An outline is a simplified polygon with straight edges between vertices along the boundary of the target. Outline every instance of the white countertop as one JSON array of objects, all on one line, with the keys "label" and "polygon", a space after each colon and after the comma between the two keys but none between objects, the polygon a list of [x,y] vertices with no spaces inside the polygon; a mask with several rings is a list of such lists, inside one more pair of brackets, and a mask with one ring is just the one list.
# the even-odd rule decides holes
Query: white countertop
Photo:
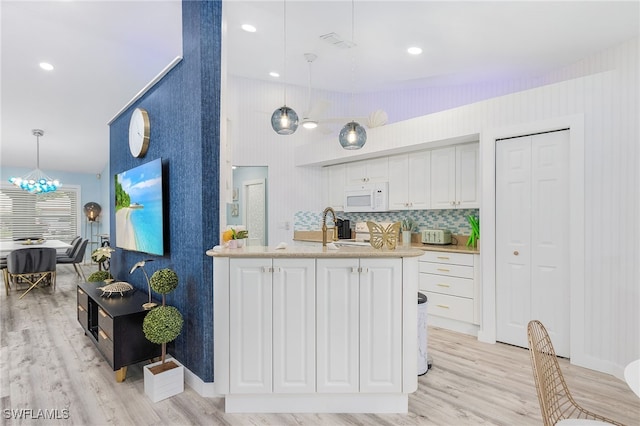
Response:
[{"label": "white countertop", "polygon": [[221,247],[208,250],[206,254],[213,257],[254,258],[377,258],[415,257],[420,256],[425,252],[421,250],[408,247],[398,246],[395,250],[381,249],[374,249],[373,247],[353,246],[344,246],[337,249],[332,249],[319,245],[319,247],[290,245],[283,249],[278,249],[274,246],[251,246],[247,247],[230,249]]}]

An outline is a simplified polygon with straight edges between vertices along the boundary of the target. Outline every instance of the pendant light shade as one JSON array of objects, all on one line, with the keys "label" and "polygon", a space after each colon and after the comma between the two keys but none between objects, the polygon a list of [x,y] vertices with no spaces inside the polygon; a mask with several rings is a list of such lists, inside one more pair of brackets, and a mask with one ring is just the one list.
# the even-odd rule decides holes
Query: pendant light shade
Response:
[{"label": "pendant light shade", "polygon": [[273,112],[271,119],[271,123],[273,130],[277,133],[281,135],[289,135],[295,132],[298,127],[299,123],[299,119],[297,113],[292,109],[284,105]]},{"label": "pendant light shade", "polygon": [[287,55],[286,42],[287,38],[286,31],[286,0],[283,0],[283,72],[284,94],[284,105],[273,112],[271,119],[271,126],[275,132],[281,135],[291,135],[297,130],[299,122],[297,113],[291,108],[287,107],[286,102],[286,59]]},{"label": "pendant light shade", "polygon": [[343,149],[354,150],[362,148],[365,145],[367,136],[364,127],[355,121],[351,121],[344,126],[340,132],[339,137],[339,141]]}]

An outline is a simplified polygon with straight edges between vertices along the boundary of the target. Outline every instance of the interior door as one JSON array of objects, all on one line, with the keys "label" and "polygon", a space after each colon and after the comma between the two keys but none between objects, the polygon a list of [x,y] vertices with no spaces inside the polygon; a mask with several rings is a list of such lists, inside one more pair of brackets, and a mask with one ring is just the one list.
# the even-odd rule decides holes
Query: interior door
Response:
[{"label": "interior door", "polygon": [[252,246],[262,246],[266,245],[266,204],[265,183],[264,179],[243,181],[245,199],[244,222],[248,231],[248,244]]},{"label": "interior door", "polygon": [[569,197],[569,131],[565,130],[496,141],[496,272],[497,340],[524,347],[528,346],[526,330],[527,323],[532,319],[540,319],[550,333],[557,355],[569,357],[569,255],[568,251]]}]

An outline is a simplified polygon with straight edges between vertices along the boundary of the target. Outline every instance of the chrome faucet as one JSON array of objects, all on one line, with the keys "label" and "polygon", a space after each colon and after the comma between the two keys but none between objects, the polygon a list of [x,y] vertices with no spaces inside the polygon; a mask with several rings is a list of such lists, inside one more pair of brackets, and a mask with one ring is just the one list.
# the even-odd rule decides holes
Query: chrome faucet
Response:
[{"label": "chrome faucet", "polygon": [[329,211],[332,215],[334,224],[333,231],[333,236],[332,241],[337,241],[337,220],[335,212],[332,207],[328,207],[324,209],[322,216],[322,245],[326,247],[327,241],[327,231],[328,229],[326,223],[326,218]]}]

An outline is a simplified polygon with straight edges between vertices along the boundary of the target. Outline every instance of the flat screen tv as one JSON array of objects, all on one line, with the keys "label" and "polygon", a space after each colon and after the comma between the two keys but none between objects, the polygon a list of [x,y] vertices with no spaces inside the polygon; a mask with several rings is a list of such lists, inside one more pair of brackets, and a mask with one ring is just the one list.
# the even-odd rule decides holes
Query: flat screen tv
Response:
[{"label": "flat screen tv", "polygon": [[163,194],[162,163],[160,158],[115,175],[115,214],[116,246],[124,249],[158,255],[164,255],[163,208]]}]

